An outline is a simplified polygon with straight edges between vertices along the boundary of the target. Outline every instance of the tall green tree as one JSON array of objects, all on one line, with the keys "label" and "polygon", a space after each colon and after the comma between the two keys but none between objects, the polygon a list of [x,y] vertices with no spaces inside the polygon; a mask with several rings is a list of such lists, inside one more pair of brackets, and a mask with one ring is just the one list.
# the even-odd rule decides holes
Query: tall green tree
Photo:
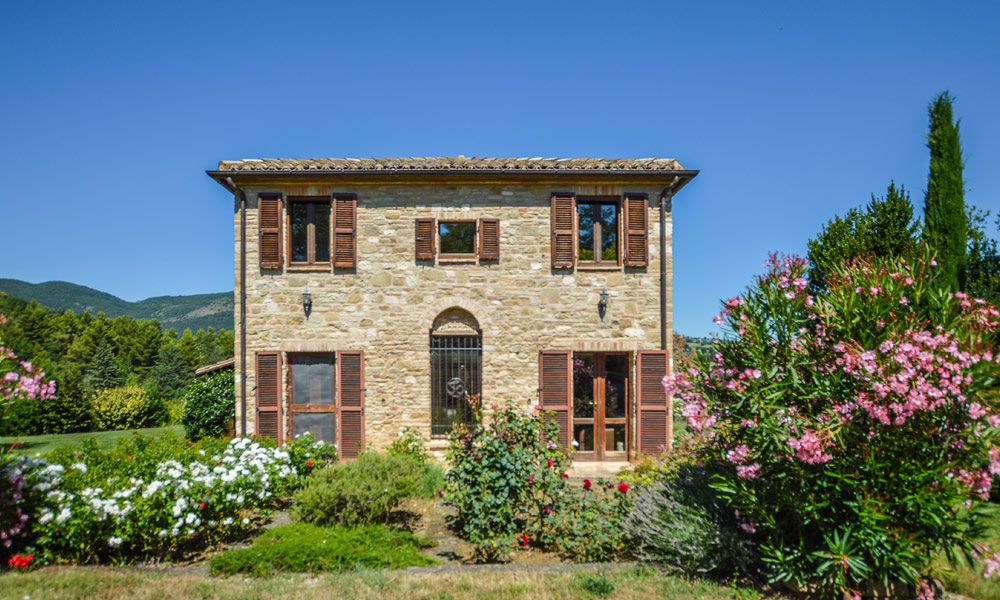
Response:
[{"label": "tall green tree", "polygon": [[864,256],[892,257],[906,255],[917,247],[919,226],[913,215],[913,206],[909,195],[903,186],[896,187],[891,181],[884,197],[878,198],[873,194],[869,203],[862,209],[852,208],[844,217],[836,216],[824,226],[819,235],[808,242],[809,282],[813,293],[825,289],[827,274],[843,262]]},{"label": "tall green tree", "polygon": [[932,101],[929,107],[929,132],[927,138],[927,146],[930,152],[930,162],[927,189],[924,206],[924,238],[930,247],[938,265],[938,284],[953,290],[964,289],[966,264],[967,224],[964,200],[963,159],[960,144],[958,122],[954,119],[952,105],[954,98],[945,91]]},{"label": "tall green tree", "polygon": [[125,376],[118,363],[113,349],[107,338],[102,339],[87,370],[86,382],[88,387],[94,391],[101,391],[107,389],[121,387],[125,382]]},{"label": "tall green tree", "polygon": [[[1000,303],[1000,251],[997,240],[989,237],[986,232],[986,226],[991,211],[979,211],[970,204],[967,208],[968,227],[967,267],[965,285],[965,291],[971,296],[987,300],[995,304]],[[998,217],[995,224],[1000,231],[1000,217]]]},{"label": "tall green tree", "polygon": [[157,361],[152,370],[150,380],[157,388],[160,394],[168,398],[175,398],[181,396],[185,391],[193,376],[193,369],[189,368],[186,360],[176,344],[171,344],[161,348]]}]

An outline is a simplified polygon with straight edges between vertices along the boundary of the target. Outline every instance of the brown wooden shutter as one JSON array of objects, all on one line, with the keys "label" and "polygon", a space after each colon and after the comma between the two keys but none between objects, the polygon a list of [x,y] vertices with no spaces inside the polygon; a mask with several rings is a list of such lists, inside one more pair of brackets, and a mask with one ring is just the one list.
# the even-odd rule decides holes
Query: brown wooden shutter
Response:
[{"label": "brown wooden shutter", "polygon": [[261,268],[266,269],[282,268],[282,201],[280,196],[258,196],[259,257]]},{"label": "brown wooden shutter", "polygon": [[669,447],[670,443],[672,421],[671,408],[661,379],[668,374],[669,356],[666,350],[637,351],[636,363],[637,381],[636,387],[637,427],[638,432],[637,447],[640,453],[647,455],[659,454]]},{"label": "brown wooden shutter", "polygon": [[479,221],[479,232],[480,236],[479,245],[479,258],[482,260],[499,260],[500,254],[500,231],[499,220],[495,218],[481,218]]},{"label": "brown wooden shutter", "polygon": [[625,265],[629,267],[648,267],[648,203],[645,195],[626,195],[624,199],[624,224],[626,241],[625,246]]},{"label": "brown wooden shutter", "polygon": [[336,378],[338,414],[338,449],[341,459],[356,458],[360,452],[364,439],[364,356],[362,351],[354,350],[342,350],[337,355],[337,374]]},{"label": "brown wooden shutter", "polygon": [[573,392],[572,377],[572,353],[568,351],[541,351],[539,359],[539,382],[540,403],[544,411],[555,411],[554,420],[560,425],[559,442],[562,446],[568,449],[572,438],[572,396]]},{"label": "brown wooden shutter", "polygon": [[257,352],[256,357],[256,389],[257,421],[256,434],[261,437],[270,437],[275,440],[279,446],[283,443],[281,411],[282,388],[281,383],[281,357],[279,352]]},{"label": "brown wooden shutter", "polygon": [[570,268],[574,266],[576,257],[575,244],[576,236],[575,199],[573,195],[565,194],[553,194],[551,198],[551,225],[552,229],[551,246],[552,266],[558,268]]},{"label": "brown wooden shutter", "polygon": [[435,256],[435,219],[431,218],[417,218],[415,226],[415,248],[417,260],[433,260]]},{"label": "brown wooden shutter", "polygon": [[356,232],[356,210],[357,206],[356,197],[352,196],[334,196],[332,200],[333,204],[333,213],[334,227],[333,244],[334,268],[355,268],[357,259]]}]

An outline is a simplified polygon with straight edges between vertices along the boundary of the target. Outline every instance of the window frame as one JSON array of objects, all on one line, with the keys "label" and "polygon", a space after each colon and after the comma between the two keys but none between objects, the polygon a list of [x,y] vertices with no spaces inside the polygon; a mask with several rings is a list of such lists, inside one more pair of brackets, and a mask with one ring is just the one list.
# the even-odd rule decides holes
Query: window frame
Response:
[{"label": "window frame", "polygon": [[[479,219],[473,218],[471,219],[436,219],[436,224],[434,232],[436,244],[436,254],[438,259],[447,260],[477,260],[479,256]],[[470,223],[474,226],[473,241],[473,253],[444,253],[440,232],[441,225],[453,224],[458,223]]]},{"label": "window frame", "polygon": [[[576,228],[574,243],[575,248],[574,257],[577,266],[588,267],[608,267],[612,266],[619,267],[623,265],[623,249],[622,238],[623,216],[623,196],[607,196],[579,195],[574,197],[573,216]],[[602,238],[597,227],[600,223],[595,220],[595,225],[593,244],[594,260],[583,260],[579,258],[580,250],[580,206],[583,204],[595,206],[608,205],[614,205],[616,214],[616,261],[601,260],[601,253],[599,249]]]},{"label": "window frame", "polygon": [[[333,200],[331,196],[302,196],[286,198],[287,226],[287,244],[288,266],[293,267],[332,267],[333,262],[334,242],[335,233],[334,229]],[[292,218],[292,208],[294,204],[305,204],[309,206],[307,221],[306,262],[293,260],[294,255],[293,248],[294,242],[292,232],[293,223]],[[324,204],[329,207],[328,226],[328,261],[315,261],[316,251],[317,250],[315,224],[315,208],[316,204]]]},{"label": "window frame", "polygon": [[[290,436],[294,439],[293,415],[298,414],[332,414],[334,421],[334,440],[327,443],[339,444],[341,425],[339,411],[340,407],[338,390],[339,384],[337,377],[337,362],[338,358],[335,352],[287,352],[285,359],[287,372],[288,406],[287,422],[285,426]],[[332,389],[332,403],[326,404],[296,403],[295,393],[294,366],[295,359],[305,357],[329,358],[330,362]]]},{"label": "window frame", "polygon": [[[430,421],[431,439],[446,439],[456,425],[475,423],[476,409],[483,407],[483,391],[484,345],[482,329],[476,329],[474,335],[468,332],[452,333],[432,330],[429,333],[428,345],[430,364],[429,372],[431,385],[430,394]],[[451,365],[445,365],[444,352],[460,352],[467,356],[476,355],[474,382],[476,394],[468,394],[468,388],[462,401],[469,403],[466,407],[468,419],[452,419],[450,428],[443,430],[442,424],[435,421],[435,409],[447,411],[449,402],[439,397],[447,392],[439,387],[442,380],[440,369],[448,369]],[[463,338],[475,343],[463,348],[442,348],[443,340],[454,340]],[[458,411],[458,401],[454,401],[455,406],[451,410]],[[435,432],[436,426],[439,431]]]}]

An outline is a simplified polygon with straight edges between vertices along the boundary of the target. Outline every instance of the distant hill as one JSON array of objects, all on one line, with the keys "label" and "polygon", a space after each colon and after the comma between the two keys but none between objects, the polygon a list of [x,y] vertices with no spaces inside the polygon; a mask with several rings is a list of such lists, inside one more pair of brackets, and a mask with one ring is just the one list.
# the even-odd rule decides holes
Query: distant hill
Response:
[{"label": "distant hill", "polygon": [[0,279],[0,292],[27,300],[33,300],[46,307],[53,309],[70,309],[77,313],[88,312],[94,314],[102,312],[110,318],[127,315],[137,319],[157,319],[166,330],[172,328],[180,332],[187,328],[195,331],[208,328],[233,330],[234,326],[234,298],[232,292],[178,296],[163,296],[150,298],[136,302],[128,302],[110,294],[72,283],[57,281],[35,284],[13,279]]},{"label": "distant hill", "polygon": [[708,354],[713,352],[714,348],[714,338],[687,336],[675,332],[674,337],[674,342],[675,352],[679,358],[693,358],[695,354]]}]

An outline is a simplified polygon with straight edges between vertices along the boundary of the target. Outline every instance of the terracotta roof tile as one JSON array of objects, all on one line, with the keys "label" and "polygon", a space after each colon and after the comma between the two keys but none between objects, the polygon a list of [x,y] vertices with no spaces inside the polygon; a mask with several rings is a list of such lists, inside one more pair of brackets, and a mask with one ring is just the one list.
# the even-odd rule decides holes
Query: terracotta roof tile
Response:
[{"label": "terracotta roof tile", "polygon": [[453,157],[361,158],[295,159],[251,159],[235,161],[220,161],[218,170],[233,172],[291,172],[314,171],[320,172],[335,171],[419,171],[432,170],[465,172],[472,171],[609,171],[665,171],[684,170],[677,160],[665,158],[608,159],[598,158],[487,158],[457,156]]}]

